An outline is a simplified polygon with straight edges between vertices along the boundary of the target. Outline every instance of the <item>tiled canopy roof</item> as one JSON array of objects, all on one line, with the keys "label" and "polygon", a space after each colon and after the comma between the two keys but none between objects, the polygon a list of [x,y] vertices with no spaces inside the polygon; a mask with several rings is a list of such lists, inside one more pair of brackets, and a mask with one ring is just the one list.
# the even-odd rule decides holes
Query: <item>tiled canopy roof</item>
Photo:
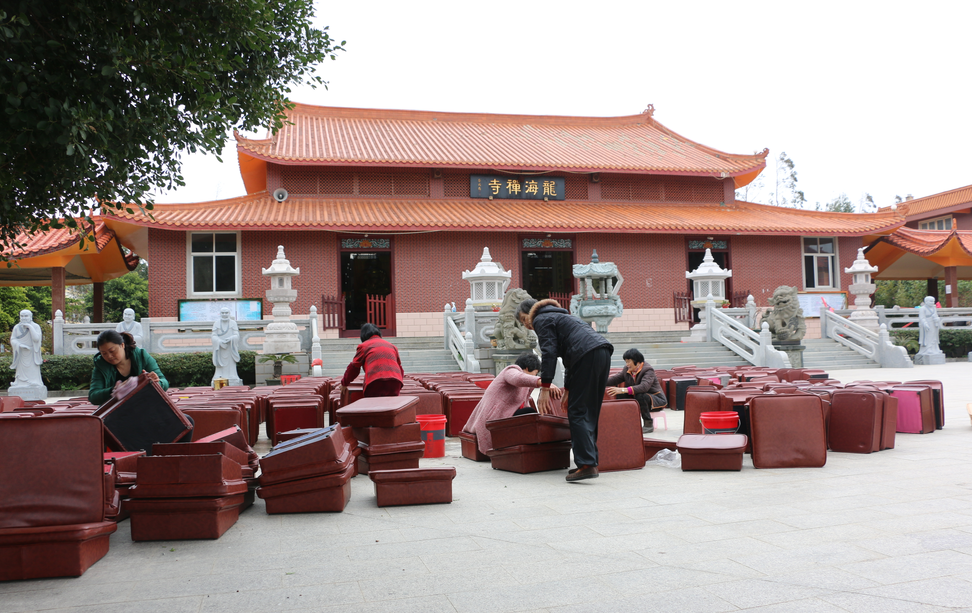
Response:
[{"label": "tiled canopy roof", "polygon": [[472,114],[320,107],[298,104],[288,115],[288,122],[274,137],[259,141],[237,135],[239,153],[260,159],[287,164],[406,166],[539,170],[563,169],[584,172],[612,171],[728,177],[753,174],[765,167],[766,150],[756,155],[733,155],[712,149],[678,135],[651,118],[651,111],[632,116],[605,118]]},{"label": "tiled canopy roof", "polygon": [[233,199],[193,204],[156,204],[153,210],[154,220],[139,214],[112,213],[116,218],[136,225],[177,230],[204,229],[208,230],[321,229],[336,231],[513,231],[664,233],[701,231],[727,233],[804,235],[810,233],[857,236],[891,230],[902,223],[902,219],[892,212],[868,214],[825,213],[739,202],[729,206],[691,203],[638,204],[488,200],[333,199],[293,197],[280,204],[265,192]]},{"label": "tiled canopy roof", "polygon": [[[907,201],[897,205],[898,209],[906,216],[906,221],[913,221],[933,217],[950,212],[955,209],[966,209],[972,207],[972,185],[932,195]],[[891,207],[882,207],[878,212],[889,211]]]},{"label": "tiled canopy roof", "polygon": [[962,231],[956,230],[948,231],[918,230],[901,226],[892,234],[880,238],[878,242],[883,242],[908,252],[924,257],[931,256],[951,246],[953,248],[957,247],[972,257],[972,231]]},{"label": "tiled canopy roof", "polygon": [[[5,247],[2,252],[4,256],[11,260],[21,260],[51,254],[77,246],[81,250],[80,243],[83,237],[86,244],[90,244],[88,240],[92,232],[80,233],[67,228],[63,228],[30,235],[22,233],[17,236],[15,243],[23,246],[11,249]],[[100,253],[116,236],[114,232],[105,225],[104,220],[96,215],[94,228],[95,250]],[[133,253],[127,253],[125,257],[125,263],[129,266],[129,270],[134,270],[139,262],[139,257]]]}]

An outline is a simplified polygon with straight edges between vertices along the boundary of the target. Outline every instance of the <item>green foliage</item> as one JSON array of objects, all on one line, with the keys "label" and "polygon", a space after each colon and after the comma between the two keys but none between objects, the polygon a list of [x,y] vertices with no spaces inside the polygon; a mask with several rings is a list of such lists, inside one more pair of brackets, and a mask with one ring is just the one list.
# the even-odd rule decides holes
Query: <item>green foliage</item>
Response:
[{"label": "green foliage", "polygon": [[[107,281],[104,285],[104,321],[115,322],[122,321],[123,313],[126,308],[132,308],[135,312],[137,320],[148,316],[148,283],[147,278],[141,275],[137,269],[118,278]],[[89,313],[93,313],[93,293],[89,307]]]},{"label": "green foliage", "polygon": [[[896,305],[905,308],[912,308],[920,304],[928,294],[926,281],[906,280],[876,280],[875,305],[883,305],[887,308],[892,308]],[[944,281],[939,281],[939,295],[944,295]]]},{"label": "green foliage", "polygon": [[[90,384],[94,356],[88,355],[58,356],[44,354],[41,369],[42,380],[49,390],[87,390]],[[154,356],[171,387],[184,387],[210,385],[214,371],[210,353],[201,353],[158,354]],[[253,385],[255,381],[255,351],[241,351],[238,372],[244,384]],[[14,379],[15,371],[10,369],[12,355],[0,353],[0,389],[7,389]]]},{"label": "green foliage", "polygon": [[31,309],[34,314],[34,320],[38,322],[44,321],[53,320],[52,309],[52,290],[50,286],[29,286],[24,288],[28,299],[31,303]]},{"label": "green foliage", "polygon": [[277,353],[275,354],[266,354],[260,355],[256,360],[260,363],[273,362],[284,362],[292,364],[298,363],[297,357],[289,353]]},{"label": "green foliage", "polygon": [[0,243],[12,243],[20,230],[33,231],[62,226],[83,229],[76,217],[87,213],[97,196],[100,207],[133,213],[151,211],[151,191],[183,185],[181,153],[200,150],[220,154],[230,128],[248,131],[267,126],[280,130],[291,84],[325,84],[314,72],[314,66],[343,48],[325,30],[312,27],[313,0],[130,0],[11,0],[0,5],[0,42],[4,56],[0,71]]},{"label": "green foliage", "polygon": [[[26,288],[22,287],[6,286],[0,286],[0,332],[9,332],[19,321],[19,315],[20,311],[25,309],[32,310],[32,305],[27,295]],[[5,342],[0,339],[9,349],[9,338]]]},{"label": "green foliage", "polygon": [[[948,358],[966,358],[972,350],[972,330],[963,329],[953,330],[942,328],[939,332],[939,347]],[[919,331],[915,329],[897,329],[890,332],[891,339],[895,345],[907,347],[909,354],[913,355],[919,351]]]}]

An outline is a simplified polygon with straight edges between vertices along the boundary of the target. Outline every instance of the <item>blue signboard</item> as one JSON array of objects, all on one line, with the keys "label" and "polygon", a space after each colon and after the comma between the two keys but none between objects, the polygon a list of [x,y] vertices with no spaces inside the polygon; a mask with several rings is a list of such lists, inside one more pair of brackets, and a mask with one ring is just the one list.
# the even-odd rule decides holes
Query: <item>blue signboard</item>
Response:
[{"label": "blue signboard", "polygon": [[220,318],[220,312],[222,308],[229,308],[231,317],[238,321],[257,321],[262,319],[262,300],[258,299],[240,300],[179,300],[179,321],[214,321]]}]

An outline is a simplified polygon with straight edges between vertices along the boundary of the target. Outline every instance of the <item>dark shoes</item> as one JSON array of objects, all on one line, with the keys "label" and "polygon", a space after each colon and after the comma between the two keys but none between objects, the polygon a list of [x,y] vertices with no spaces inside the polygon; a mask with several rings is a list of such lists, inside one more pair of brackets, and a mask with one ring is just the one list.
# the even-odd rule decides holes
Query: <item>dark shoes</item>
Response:
[{"label": "dark shoes", "polygon": [[595,466],[582,466],[567,472],[566,481],[571,482],[595,478],[599,476],[598,468]]},{"label": "dark shoes", "polygon": [[654,429],[653,424],[651,425],[647,425],[643,427],[643,434],[646,434],[653,433]]}]

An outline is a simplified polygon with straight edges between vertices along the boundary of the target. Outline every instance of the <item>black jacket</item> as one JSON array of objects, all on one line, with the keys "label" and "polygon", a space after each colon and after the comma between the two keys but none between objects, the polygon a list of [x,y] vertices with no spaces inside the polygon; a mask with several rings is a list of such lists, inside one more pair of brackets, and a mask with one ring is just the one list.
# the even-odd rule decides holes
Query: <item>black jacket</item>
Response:
[{"label": "black jacket", "polygon": [[556,300],[539,300],[533,307],[530,314],[533,328],[537,335],[542,356],[542,363],[540,376],[543,386],[551,383],[555,375],[558,356],[562,359],[565,369],[564,379],[565,387],[569,389],[570,373],[571,367],[579,362],[582,357],[592,350],[601,347],[607,347],[613,354],[613,345],[587,323],[560,307]]}]

